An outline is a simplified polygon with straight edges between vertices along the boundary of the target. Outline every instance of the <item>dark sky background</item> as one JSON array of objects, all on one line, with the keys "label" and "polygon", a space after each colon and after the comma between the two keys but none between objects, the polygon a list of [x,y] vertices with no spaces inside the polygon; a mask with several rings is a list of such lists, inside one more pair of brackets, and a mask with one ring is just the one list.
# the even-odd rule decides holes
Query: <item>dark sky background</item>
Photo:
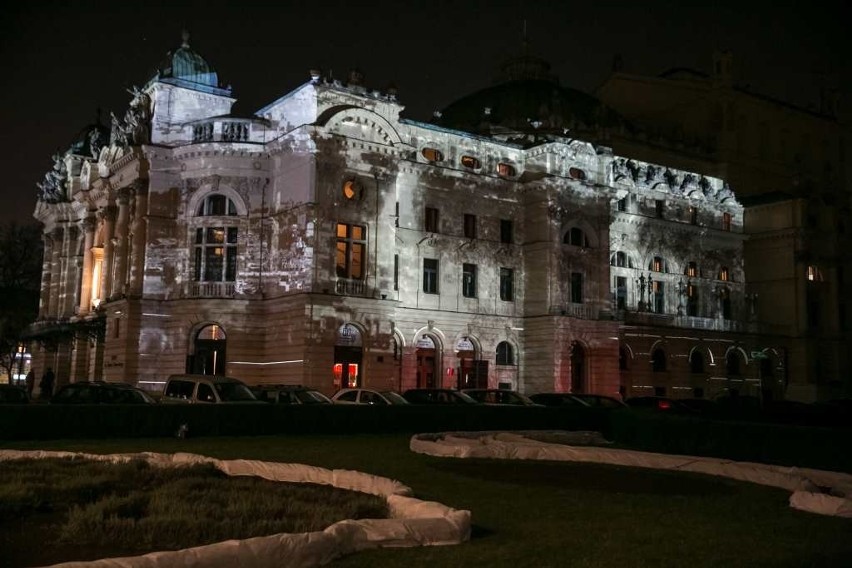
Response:
[{"label": "dark sky background", "polygon": [[343,79],[353,67],[363,71],[367,87],[383,89],[393,82],[410,118],[425,120],[455,99],[492,83],[503,60],[520,53],[525,20],[530,52],[548,60],[563,85],[591,92],[609,75],[614,55],[621,54],[626,72],[656,74],[675,66],[709,71],[714,49],[733,51],[736,80],[755,91],[803,106],[818,104],[820,87],[839,88],[846,112],[852,107],[852,46],[848,3],[838,0],[810,2],[727,2],[683,5],[659,0],[578,2],[560,1],[447,2],[280,0],[276,2],[28,2],[0,13],[0,47],[4,77],[0,89],[0,169],[0,222],[32,220],[38,183],[52,165],[51,154],[66,149],[80,129],[95,121],[98,107],[102,108],[105,125],[110,111],[122,116],[130,99],[127,88],[144,85],[170,49],[178,48],[183,27],[191,31],[190,45],[213,65],[223,83],[232,85],[238,114],[248,115],[307,81],[309,69],[316,66]]}]

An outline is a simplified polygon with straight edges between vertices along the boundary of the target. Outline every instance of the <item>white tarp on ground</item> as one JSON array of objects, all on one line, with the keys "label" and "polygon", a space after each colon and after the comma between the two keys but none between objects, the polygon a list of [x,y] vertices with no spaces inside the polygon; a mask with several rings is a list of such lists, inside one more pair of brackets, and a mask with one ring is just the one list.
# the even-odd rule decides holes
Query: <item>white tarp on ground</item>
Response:
[{"label": "white tarp on ground", "polygon": [[332,470],[306,465],[243,460],[222,460],[186,453],[169,454],[145,453],[104,455],[69,452],[0,450],[0,461],[27,458],[69,458],[88,459],[118,463],[142,459],[153,465],[165,467],[209,463],[230,475],[251,475],[274,481],[315,483],[382,496],[387,499],[390,519],[343,520],[321,531],[297,534],[284,534],[240,540],[233,540],[181,550],[157,552],[140,556],[104,559],[90,562],[71,562],[54,565],[63,568],[225,568],[248,567],[254,568],[309,567],[324,565],[339,557],[362,550],[383,547],[402,547],[459,544],[470,539],[471,515],[469,511],[452,509],[439,503],[423,501],[411,497],[412,489],[397,481],[351,470]]},{"label": "white tarp on ground", "polygon": [[852,475],[845,473],[735,461],[713,458],[662,454],[601,447],[587,444],[608,443],[597,433],[577,432],[448,432],[437,434],[419,434],[412,437],[409,448],[414,452],[443,457],[521,459],[589,462],[625,466],[682,471],[727,477],[734,479],[791,490],[790,507],[819,514],[852,518]]}]

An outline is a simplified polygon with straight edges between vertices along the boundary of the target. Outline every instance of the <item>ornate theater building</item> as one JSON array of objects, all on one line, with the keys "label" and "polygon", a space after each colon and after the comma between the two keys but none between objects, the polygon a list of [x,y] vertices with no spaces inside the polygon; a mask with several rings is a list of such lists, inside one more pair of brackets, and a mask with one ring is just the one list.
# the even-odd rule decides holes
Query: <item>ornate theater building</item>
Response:
[{"label": "ornate theater building", "polygon": [[462,98],[425,123],[405,118],[395,91],[370,89],[359,72],[337,81],[312,70],[309,81],[245,118],[232,117],[233,92],[221,86],[213,67],[183,41],[142,88],[135,90],[124,114],[85,129],[45,177],[34,216],[44,225],[45,252],[39,317],[32,327],[37,365],[54,367],[59,383],[98,379],[130,382],[153,388],[173,373],[227,374],[251,383],[302,383],[330,393],[346,385],[398,390],[416,387],[504,387],[528,392],[561,391],[710,398],[729,391],[784,398],[788,388],[788,337],[761,323],[758,297],[749,287],[745,267],[744,209],[725,179],[613,151],[613,140],[642,137],[638,127],[589,95],[560,86],[544,62],[525,55],[504,65],[502,82]]}]

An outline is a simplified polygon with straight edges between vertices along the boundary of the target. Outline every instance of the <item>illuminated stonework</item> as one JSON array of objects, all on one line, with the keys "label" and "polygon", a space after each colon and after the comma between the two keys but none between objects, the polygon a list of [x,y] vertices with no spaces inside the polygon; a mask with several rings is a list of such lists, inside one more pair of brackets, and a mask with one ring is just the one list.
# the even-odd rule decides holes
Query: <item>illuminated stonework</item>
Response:
[{"label": "illuminated stonework", "polygon": [[[773,366],[780,364],[776,346],[760,338],[744,289],[742,208],[724,180],[616,155],[605,145],[570,137],[561,131],[508,132],[486,136],[402,118],[397,96],[327,79],[315,72],[311,80],[245,119],[230,117],[231,91],[181,78],[156,76],[135,94],[125,119],[114,122],[113,131],[129,132],[139,115],[149,120],[131,136],[116,136],[94,156],[67,152],[62,160],[69,174],[62,197],[40,200],[34,215],[45,224],[44,284],[37,331],[61,322],[104,321],[104,333],[59,344],[57,352],[46,352],[62,381],[96,378],[155,384],[181,372],[226,373],[252,383],[301,383],[330,393],[344,385],[400,390],[417,386],[510,387],[528,392],[570,390],[611,394],[713,395],[735,383],[738,389],[760,388],[752,353],[768,353]],[[725,360],[743,357],[738,376],[724,373]],[[705,363],[700,373],[690,363],[699,355]]]}]

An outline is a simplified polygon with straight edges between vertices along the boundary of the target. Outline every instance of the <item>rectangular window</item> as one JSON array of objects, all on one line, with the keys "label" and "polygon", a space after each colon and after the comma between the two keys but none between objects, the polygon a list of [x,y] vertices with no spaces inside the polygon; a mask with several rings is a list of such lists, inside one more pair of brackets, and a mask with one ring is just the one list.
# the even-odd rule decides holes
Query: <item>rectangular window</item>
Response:
[{"label": "rectangular window", "polygon": [[514,242],[513,235],[513,221],[505,219],[500,219],[500,239],[501,243],[506,244],[510,244]]},{"label": "rectangular window", "polygon": [[510,268],[500,268],[500,277],[499,281],[500,289],[500,299],[504,301],[514,301],[514,271]]},{"label": "rectangular window", "polygon": [[583,304],[583,273],[571,272],[571,302],[577,304]]},{"label": "rectangular window", "polygon": [[462,293],[464,297],[471,298],[477,298],[477,266],[473,264],[468,264],[463,264],[462,279]]},{"label": "rectangular window", "polygon": [[693,226],[698,224],[698,208],[694,206],[690,206],[692,207],[689,207],[689,212],[690,222]]},{"label": "rectangular window", "polygon": [[193,276],[195,281],[211,282],[236,281],[237,247],[238,227],[209,227],[207,228],[197,228],[195,232],[195,242]]},{"label": "rectangular window", "polygon": [[724,212],[722,218],[722,230],[725,231],[731,231],[731,223],[732,219],[730,213]]},{"label": "rectangular window", "polygon": [[463,234],[465,238],[474,239],[477,237],[477,219],[476,215],[468,214],[464,214],[463,221]]},{"label": "rectangular window", "polygon": [[655,211],[656,217],[661,219],[664,218],[665,204],[665,200],[655,200]]},{"label": "rectangular window", "polygon": [[393,285],[393,289],[398,292],[399,288],[399,255],[395,253],[394,258],[394,262]]},{"label": "rectangular window", "polygon": [[366,266],[366,228],[362,226],[338,223],[337,228],[336,259],[336,274],[338,278],[356,279],[360,280],[364,278]]},{"label": "rectangular window", "polygon": [[652,285],[653,299],[653,312],[660,314],[664,313],[664,283],[660,281],[653,281]]},{"label": "rectangular window", "polygon": [[723,267],[720,269],[719,276],[719,280],[724,281],[729,281],[730,275],[729,276],[729,271],[727,267]]},{"label": "rectangular window", "polygon": [[692,261],[688,263],[687,270],[687,276],[690,277],[697,277],[697,266],[696,262]]},{"label": "rectangular window", "polygon": [[439,221],[438,208],[426,207],[425,210],[424,231],[436,233],[439,232]]},{"label": "rectangular window", "polygon": [[625,310],[627,306],[627,278],[619,276],[620,277],[616,277],[616,310]]},{"label": "rectangular window", "polygon": [[625,212],[627,209],[627,197],[620,199],[616,202],[616,207],[617,211],[621,212]]},{"label": "rectangular window", "polygon": [[436,294],[438,293],[438,260],[426,258],[423,261],[423,293]]}]

